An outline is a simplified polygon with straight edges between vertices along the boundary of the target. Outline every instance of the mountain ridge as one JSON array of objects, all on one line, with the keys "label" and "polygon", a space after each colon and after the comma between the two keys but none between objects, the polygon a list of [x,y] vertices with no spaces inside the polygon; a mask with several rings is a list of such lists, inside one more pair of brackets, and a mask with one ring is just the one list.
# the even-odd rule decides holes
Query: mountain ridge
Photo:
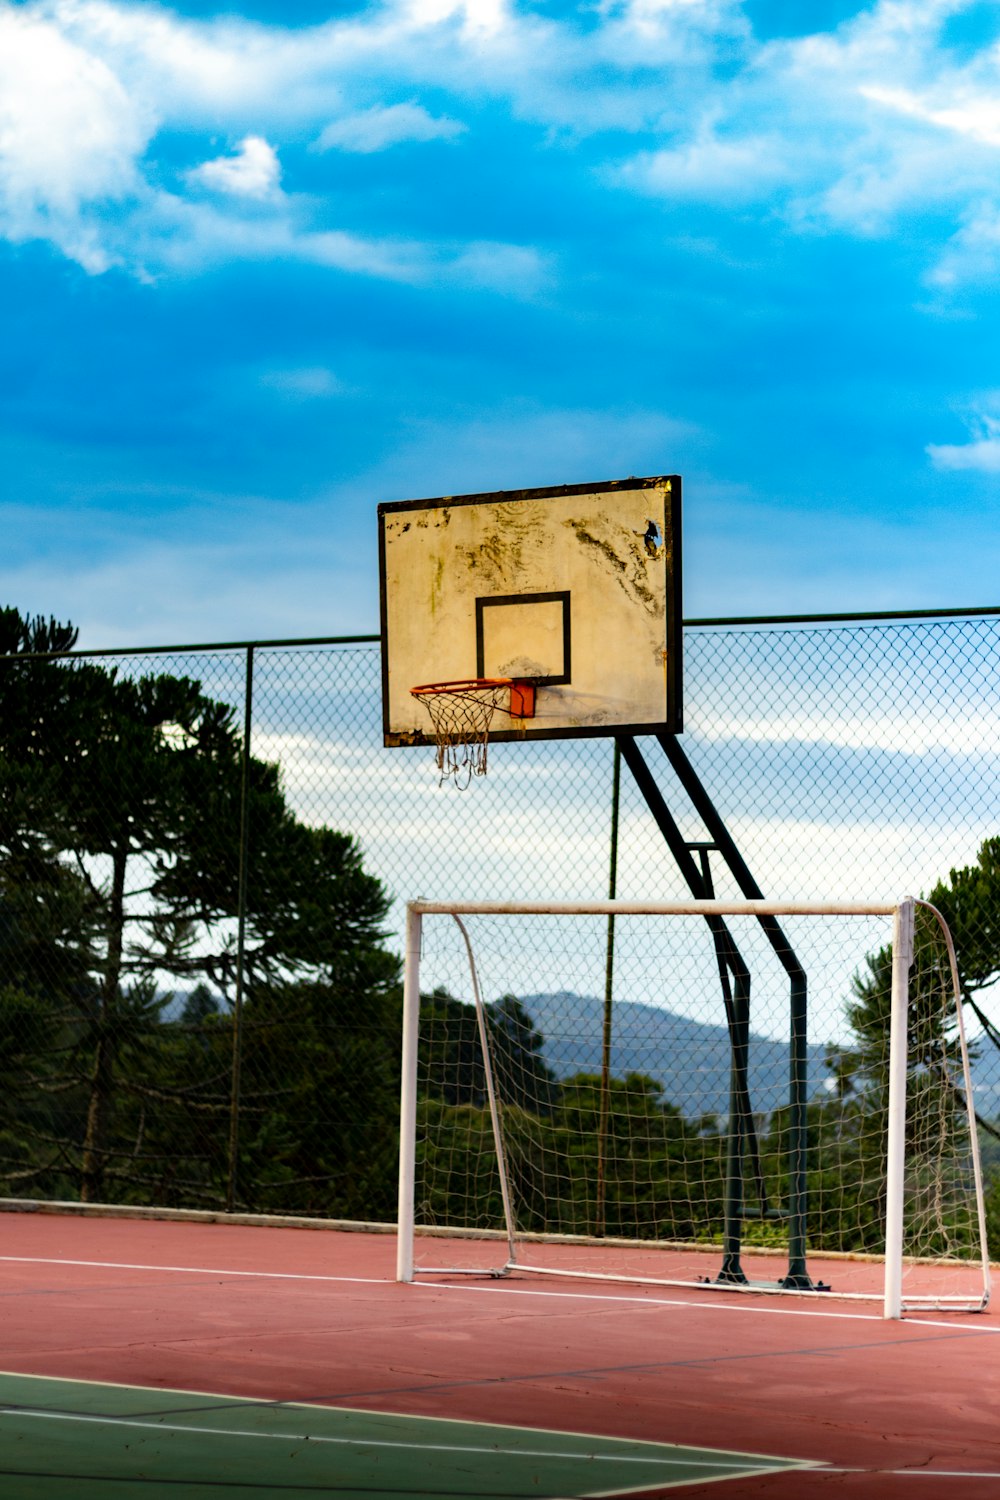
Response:
[{"label": "mountain ridge", "polygon": [[[729,1103],[730,1044],[727,1027],[695,1021],[678,1013],[634,1001],[621,1000],[614,1003],[611,1060],[612,1076],[621,1078],[632,1072],[652,1076],[662,1087],[664,1098],[691,1119],[704,1114],[727,1115]],[[518,997],[544,1039],[541,1057],[560,1080],[579,1072],[598,1073],[601,1067],[604,1002],[596,997],[563,991]],[[788,1043],[751,1034],[748,1061],[748,1080],[752,1108],[767,1113],[788,1101]],[[826,1045],[812,1044],[807,1048],[807,1091],[810,1098],[827,1092]]]}]

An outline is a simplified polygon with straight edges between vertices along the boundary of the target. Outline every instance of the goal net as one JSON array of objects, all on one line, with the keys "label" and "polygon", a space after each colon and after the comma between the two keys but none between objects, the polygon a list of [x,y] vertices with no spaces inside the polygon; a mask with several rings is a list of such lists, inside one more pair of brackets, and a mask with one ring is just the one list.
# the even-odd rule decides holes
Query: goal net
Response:
[{"label": "goal net", "polygon": [[400,1171],[398,1275],[525,1272],[746,1290],[877,1298],[891,1318],[910,1306],[981,1310],[990,1294],[983,1200],[969,1059],[950,934],[934,908],[908,899],[897,905],[817,905],[738,902],[543,904],[413,902],[407,910]]}]

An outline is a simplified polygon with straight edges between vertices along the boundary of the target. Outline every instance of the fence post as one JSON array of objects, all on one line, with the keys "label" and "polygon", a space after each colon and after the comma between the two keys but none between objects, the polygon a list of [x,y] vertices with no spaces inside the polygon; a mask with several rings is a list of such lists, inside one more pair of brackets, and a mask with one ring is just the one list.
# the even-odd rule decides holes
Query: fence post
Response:
[{"label": "fence post", "polygon": [[241,769],[240,832],[238,862],[236,986],[234,1003],[227,1188],[226,1203],[227,1211],[232,1212],[236,1207],[238,1183],[239,1118],[241,1073],[242,1022],[249,832],[249,811],[248,804],[253,695],[254,648],[251,644],[246,651],[244,722]]}]

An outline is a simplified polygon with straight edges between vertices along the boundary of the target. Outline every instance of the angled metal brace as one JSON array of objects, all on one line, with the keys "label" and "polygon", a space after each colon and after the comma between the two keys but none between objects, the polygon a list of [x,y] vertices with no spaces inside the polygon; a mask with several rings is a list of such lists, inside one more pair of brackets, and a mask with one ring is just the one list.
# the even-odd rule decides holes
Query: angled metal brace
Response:
[{"label": "angled metal brace", "polygon": [[[750,1102],[747,1073],[749,1026],[750,972],[728,928],[721,918],[707,919],[713,933],[733,1053],[723,1266],[720,1281],[747,1281],[739,1265],[743,1212],[743,1157],[745,1145],[751,1159],[762,1214],[768,1214],[759,1149]],[[618,746],[694,898],[710,898],[714,892],[707,855],[710,849],[719,852],[747,900],[765,897],[675,736],[659,735],[655,737],[712,840],[691,846],[684,838],[633,737],[618,736]],[[814,1287],[806,1267],[807,977],[776,917],[757,918],[790,981],[789,1150],[789,1264],[781,1286],[798,1289]],[[700,853],[697,864],[692,851]]]}]

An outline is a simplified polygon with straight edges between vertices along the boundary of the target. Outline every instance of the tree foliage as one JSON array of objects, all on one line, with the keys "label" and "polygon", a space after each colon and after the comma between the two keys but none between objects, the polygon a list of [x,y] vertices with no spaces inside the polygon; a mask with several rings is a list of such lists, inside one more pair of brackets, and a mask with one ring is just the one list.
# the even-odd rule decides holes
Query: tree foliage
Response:
[{"label": "tree foliage", "polygon": [[[9,1089],[2,1157],[8,1180],[92,1199],[125,1196],[218,1203],[231,1170],[229,1121],[238,1080],[247,1129],[234,1176],[238,1183],[309,1180],[308,1203],[363,1203],[359,1174],[384,1197],[394,1123],[385,1090],[393,1047],[382,1040],[398,966],[381,941],[387,898],[379,882],[364,871],[357,842],[345,832],[303,824],[287,805],[277,766],[245,753],[232,711],[190,677],[160,672],[129,678],[95,660],[43,654],[72,648],[73,628],[7,611],[0,616],[0,833],[0,1026],[18,1037],[6,1058],[19,1086]],[[353,1068],[370,1075],[369,1130],[351,1122],[351,1149],[328,1128],[324,1151],[310,1151],[286,1116],[289,1098],[309,1099],[317,1139]],[[363,1069],[349,1020],[380,1038]],[[241,827],[244,815],[253,868],[240,904]],[[241,1020],[240,1067],[234,1071],[234,1017]],[[380,1165],[358,1167],[367,1150]]]}]

